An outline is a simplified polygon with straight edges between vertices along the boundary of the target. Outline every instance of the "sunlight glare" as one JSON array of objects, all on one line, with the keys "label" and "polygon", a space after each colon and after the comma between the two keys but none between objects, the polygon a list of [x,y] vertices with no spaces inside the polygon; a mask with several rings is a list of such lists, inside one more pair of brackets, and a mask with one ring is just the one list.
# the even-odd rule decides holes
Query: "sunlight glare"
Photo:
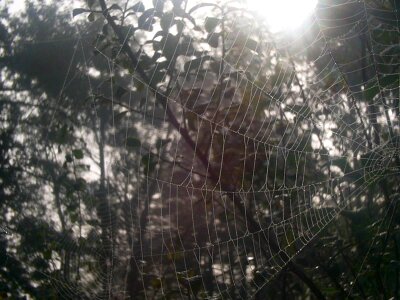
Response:
[{"label": "sunlight glare", "polygon": [[249,10],[254,12],[264,18],[266,23],[270,30],[274,32],[292,30],[300,26],[305,19],[311,14],[317,4],[317,0],[247,0]]}]

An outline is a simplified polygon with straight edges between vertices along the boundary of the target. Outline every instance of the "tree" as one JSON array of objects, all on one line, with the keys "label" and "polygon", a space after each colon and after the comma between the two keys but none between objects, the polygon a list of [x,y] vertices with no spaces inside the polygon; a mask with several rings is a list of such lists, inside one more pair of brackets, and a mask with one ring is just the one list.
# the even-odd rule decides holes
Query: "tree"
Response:
[{"label": "tree", "polygon": [[186,1],[116,2],[89,1],[72,10],[75,24],[53,6],[30,6],[20,19],[4,15],[1,25],[3,83],[1,93],[1,221],[13,235],[2,235],[0,280],[4,297],[63,298],[169,299],[238,298],[340,298],[395,297],[399,294],[397,192],[396,180],[398,164],[398,17],[395,1],[352,3],[321,0],[301,39],[272,34],[251,14],[241,9],[242,2],[201,3],[191,6]]}]

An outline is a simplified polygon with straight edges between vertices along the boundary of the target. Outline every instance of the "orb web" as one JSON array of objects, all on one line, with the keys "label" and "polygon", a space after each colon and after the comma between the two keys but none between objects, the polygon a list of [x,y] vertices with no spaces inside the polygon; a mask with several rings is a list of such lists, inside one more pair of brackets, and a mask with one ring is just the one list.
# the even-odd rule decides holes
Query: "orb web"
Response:
[{"label": "orb web", "polygon": [[[144,298],[198,298],[203,299],[252,298],[282,271],[294,268],[296,257],[346,210],[351,208],[355,199],[363,198],[370,185],[399,172],[393,163],[398,157],[398,113],[392,104],[398,102],[398,63],[394,49],[399,40],[388,38],[388,44],[383,44],[379,37],[383,30],[389,35],[400,36],[397,15],[387,6],[378,7],[370,1],[320,1],[310,19],[299,29],[290,33],[272,33],[247,12],[225,5],[196,5],[179,10],[171,4],[162,8],[160,0],[144,9],[134,9],[129,17],[122,4],[104,12],[100,33],[94,42],[83,37],[82,24],[77,25],[77,41],[74,49],[83,57],[76,70],[68,70],[62,91],[73,81],[84,81],[89,87],[85,110],[91,110],[91,116],[85,120],[92,123],[80,133],[87,138],[92,161],[98,163],[97,172],[74,170],[98,187],[82,192],[91,195],[91,201],[79,202],[80,212],[70,239],[61,242],[75,254],[75,284],[50,276],[51,284],[66,298],[129,298],[129,290],[140,291]],[[359,39],[360,50],[352,53],[345,48]],[[57,106],[67,100],[61,91]],[[97,76],[95,69],[103,68]],[[93,44],[95,52],[88,50]]]}]

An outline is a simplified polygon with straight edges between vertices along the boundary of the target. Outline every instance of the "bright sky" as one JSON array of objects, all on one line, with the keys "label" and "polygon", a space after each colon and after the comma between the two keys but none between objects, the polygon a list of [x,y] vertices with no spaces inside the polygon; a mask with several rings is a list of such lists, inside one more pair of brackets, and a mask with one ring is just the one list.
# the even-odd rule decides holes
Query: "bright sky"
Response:
[{"label": "bright sky", "polygon": [[317,0],[247,0],[249,9],[266,18],[264,19],[271,31],[276,32],[290,30],[294,29],[301,25],[304,20],[312,13],[317,3]]},{"label": "bright sky", "polygon": [[[265,21],[271,31],[275,32],[284,31],[295,29],[302,24],[302,23],[312,12],[316,5],[318,0],[247,0],[249,9],[265,18]],[[23,9],[25,0],[6,0],[6,4],[11,14],[12,13],[17,13]],[[79,1],[70,1],[77,5],[72,7],[79,7],[79,3]],[[145,3],[151,1],[147,0],[141,0]],[[51,3],[51,0],[46,1]],[[137,1],[132,1],[133,3]]]}]

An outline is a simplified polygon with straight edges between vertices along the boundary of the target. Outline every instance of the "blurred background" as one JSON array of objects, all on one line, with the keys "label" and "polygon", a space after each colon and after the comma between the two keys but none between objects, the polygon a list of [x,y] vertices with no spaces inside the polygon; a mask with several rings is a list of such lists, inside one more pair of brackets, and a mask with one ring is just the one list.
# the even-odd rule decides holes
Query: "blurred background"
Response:
[{"label": "blurred background", "polygon": [[398,299],[400,295],[400,246],[399,181],[400,0],[217,1],[167,0],[139,1],[135,0],[33,1],[12,0],[0,3],[0,299]]}]

